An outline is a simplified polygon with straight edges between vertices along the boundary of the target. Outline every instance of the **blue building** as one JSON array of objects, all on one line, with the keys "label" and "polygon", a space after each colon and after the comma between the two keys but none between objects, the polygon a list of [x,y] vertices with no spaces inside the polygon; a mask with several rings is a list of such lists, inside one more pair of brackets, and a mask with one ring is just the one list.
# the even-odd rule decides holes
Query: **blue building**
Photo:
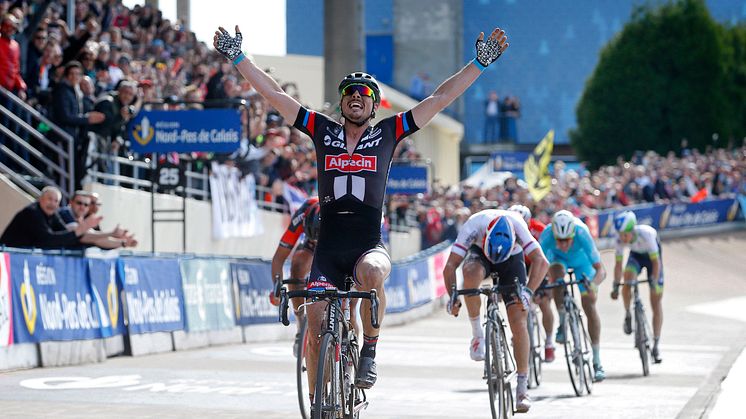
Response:
[{"label": "blue building", "polygon": [[[395,28],[396,22],[435,27],[439,22],[424,22],[411,19],[395,19],[394,13],[417,14],[421,4],[455,3],[461,11],[443,19],[461,19],[460,28],[453,36],[461,38],[461,61],[450,63],[457,68],[473,58],[475,38],[480,31],[489,32],[495,25],[505,29],[509,36],[510,48],[496,66],[491,66],[464,95],[463,106],[456,109],[465,127],[465,141],[469,144],[482,144],[484,120],[484,102],[489,91],[494,89],[501,96],[514,95],[521,101],[521,115],[518,121],[518,144],[537,143],[549,129],[555,129],[557,144],[568,143],[568,131],[576,125],[575,109],[586,82],[596,65],[600,50],[626,23],[634,6],[643,2],[636,0],[490,0],[459,0],[435,2],[396,0],[378,0],[365,2],[366,59],[368,72],[406,92],[406,81],[414,74],[395,74],[394,68],[402,68],[394,60],[416,60],[425,68],[442,68],[442,57],[438,56],[439,51],[427,51],[434,60],[395,55],[395,34],[401,33],[401,28]],[[288,54],[323,55],[323,0],[287,0],[287,50]],[[717,21],[735,23],[746,19],[746,0],[707,0],[707,5]],[[434,85],[443,81],[433,77]]]}]

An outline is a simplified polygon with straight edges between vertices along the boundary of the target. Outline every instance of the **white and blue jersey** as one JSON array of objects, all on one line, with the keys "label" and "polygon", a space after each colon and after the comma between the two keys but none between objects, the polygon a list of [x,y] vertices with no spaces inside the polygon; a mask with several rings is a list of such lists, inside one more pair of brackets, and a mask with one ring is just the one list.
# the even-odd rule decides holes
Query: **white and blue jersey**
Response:
[{"label": "white and blue jersey", "polygon": [[[591,281],[596,275],[596,269],[592,266],[601,261],[600,254],[595,244],[588,228],[583,222],[576,218],[574,228],[575,230],[573,242],[567,252],[563,252],[558,248],[551,224],[546,227],[539,238],[539,242],[550,265],[555,264],[561,264],[566,270],[571,267],[575,272],[577,280],[583,277]],[[581,292],[585,292],[584,287],[581,286]],[[549,278],[553,280],[558,278]]]}]

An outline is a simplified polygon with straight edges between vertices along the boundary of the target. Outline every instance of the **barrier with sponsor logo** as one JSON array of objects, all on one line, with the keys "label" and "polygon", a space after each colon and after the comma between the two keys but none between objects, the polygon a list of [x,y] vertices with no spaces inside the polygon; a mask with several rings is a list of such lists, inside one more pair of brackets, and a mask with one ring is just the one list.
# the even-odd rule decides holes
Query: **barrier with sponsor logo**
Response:
[{"label": "barrier with sponsor logo", "polygon": [[192,332],[229,329],[235,326],[232,290],[230,278],[230,269],[228,260],[202,259],[183,259],[180,264],[181,268],[187,331]]},{"label": "barrier with sponsor logo", "polygon": [[125,334],[124,315],[121,305],[120,294],[120,286],[117,280],[117,258],[91,258],[87,260],[88,275],[92,294],[100,315],[100,320],[101,334],[103,338],[113,336]]},{"label": "barrier with sponsor logo", "polygon": [[197,151],[230,152],[234,151],[239,147],[241,131],[240,110],[236,109],[210,109],[208,110],[182,110],[178,111],[146,110],[140,111],[129,123],[127,129],[133,152],[186,152]]},{"label": "barrier with sponsor logo", "polygon": [[185,325],[181,276],[178,259],[142,258],[119,258],[118,263],[118,279],[123,291],[128,332],[132,334],[140,334],[154,332],[167,332],[184,329]]},{"label": "barrier with sponsor logo", "polygon": [[7,253],[0,253],[0,347],[7,346],[13,344],[13,320],[12,297],[12,290],[9,270],[10,266],[10,255]]},{"label": "barrier with sponsor logo", "polygon": [[36,343],[44,341],[59,341],[97,339],[101,337],[99,311],[87,280],[85,259],[81,258],[60,256],[28,254],[10,254],[10,274],[13,292],[13,323],[14,343]]},{"label": "barrier with sponsor logo", "polygon": [[[668,230],[690,228],[743,220],[744,216],[737,199],[723,199],[694,203],[685,203],[628,207],[623,209],[633,211],[638,219],[638,223],[650,225],[658,230]],[[605,210],[592,217],[589,226],[594,237],[601,238],[614,237],[613,216],[621,210]]]},{"label": "barrier with sponsor logo", "polygon": [[270,303],[268,296],[273,289],[271,277],[271,266],[265,262],[257,261],[255,262],[235,262],[230,264],[230,269],[236,295],[236,320],[238,325],[244,326],[256,324],[263,324],[276,323],[278,319],[278,309]]},{"label": "barrier with sponsor logo", "polygon": [[407,165],[395,164],[390,167],[389,179],[386,185],[386,194],[400,194],[411,195],[421,193],[425,194],[429,192],[429,167],[425,166]]}]

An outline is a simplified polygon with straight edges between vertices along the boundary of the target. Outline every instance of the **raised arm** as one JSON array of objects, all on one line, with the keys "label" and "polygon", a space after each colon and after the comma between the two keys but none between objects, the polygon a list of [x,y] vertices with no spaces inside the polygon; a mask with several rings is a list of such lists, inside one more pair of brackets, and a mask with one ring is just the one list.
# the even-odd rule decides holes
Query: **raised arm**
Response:
[{"label": "raised arm", "polygon": [[301,106],[296,100],[284,92],[278,83],[271,77],[258,67],[241,51],[242,35],[237,24],[235,28],[236,33],[236,37],[231,37],[229,33],[222,27],[215,31],[213,46],[223,55],[233,63],[241,74],[254,88],[259,94],[263,97],[288,121],[294,121]]},{"label": "raised arm", "polygon": [[423,127],[438,113],[444,109],[464,92],[479,76],[488,65],[497,60],[508,47],[507,38],[503,30],[496,27],[485,42],[484,33],[480,33],[476,43],[476,57],[458,72],[447,79],[428,97],[423,100],[412,109],[412,114],[417,127]]}]

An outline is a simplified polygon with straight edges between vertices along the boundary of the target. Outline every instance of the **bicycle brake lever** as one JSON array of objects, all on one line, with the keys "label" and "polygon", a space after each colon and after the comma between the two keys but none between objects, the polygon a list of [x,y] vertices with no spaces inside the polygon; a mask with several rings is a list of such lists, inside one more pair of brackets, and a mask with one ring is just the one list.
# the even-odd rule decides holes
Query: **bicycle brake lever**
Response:
[{"label": "bicycle brake lever", "polygon": [[275,298],[279,297],[280,295],[280,291],[282,288],[282,280],[280,279],[280,275],[278,274],[279,275],[275,275],[274,280],[275,287],[274,294]]},{"label": "bicycle brake lever", "polygon": [[289,326],[290,322],[288,318],[288,304],[289,300],[285,289],[282,289],[280,293],[281,300],[280,309],[280,320],[284,326]]},{"label": "bicycle brake lever", "polygon": [[378,311],[379,303],[377,297],[377,292],[374,288],[370,292],[371,296],[370,301],[371,299],[371,324],[373,328],[378,329],[380,325],[378,321]]}]

